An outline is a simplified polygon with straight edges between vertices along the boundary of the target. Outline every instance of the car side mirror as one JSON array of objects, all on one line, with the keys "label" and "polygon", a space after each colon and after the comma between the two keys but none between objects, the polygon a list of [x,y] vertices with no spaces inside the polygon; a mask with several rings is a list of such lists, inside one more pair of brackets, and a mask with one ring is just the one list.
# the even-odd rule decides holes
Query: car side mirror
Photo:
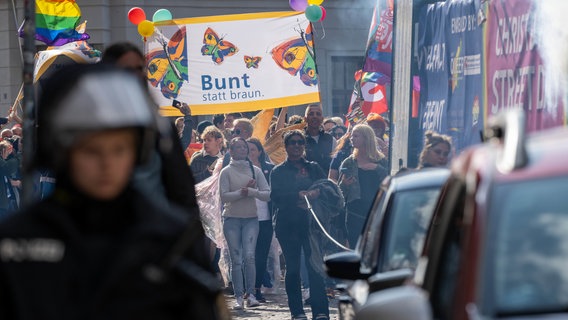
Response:
[{"label": "car side mirror", "polygon": [[387,289],[395,287],[402,286],[406,280],[413,278],[413,270],[406,268],[403,269],[393,270],[382,273],[378,273],[372,276],[368,279],[370,293]]},{"label": "car side mirror", "polygon": [[357,252],[349,251],[332,254],[324,258],[325,265],[327,274],[331,277],[335,278],[352,280],[363,279],[368,278],[368,275],[361,274],[360,270],[360,266],[361,256]]},{"label": "car side mirror", "polygon": [[367,300],[357,313],[355,319],[359,320],[390,319],[403,320],[433,320],[431,308],[425,291],[417,287],[409,285],[387,289],[370,294]]}]

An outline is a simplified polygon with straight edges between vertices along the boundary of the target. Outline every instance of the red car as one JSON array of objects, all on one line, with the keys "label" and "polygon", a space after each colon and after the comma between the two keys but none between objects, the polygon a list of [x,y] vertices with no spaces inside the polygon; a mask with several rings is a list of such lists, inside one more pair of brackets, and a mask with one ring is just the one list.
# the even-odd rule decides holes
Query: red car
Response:
[{"label": "red car", "polygon": [[[381,291],[373,294],[359,312],[359,319],[368,319],[386,316],[390,319],[434,319],[451,320],[476,319],[568,319],[568,129],[560,128],[532,134],[525,140],[523,112],[511,111],[499,118],[492,127],[488,143],[466,150],[453,163],[450,178],[442,190],[427,237],[423,254],[411,285]],[[396,311],[397,305],[406,307]]]}]

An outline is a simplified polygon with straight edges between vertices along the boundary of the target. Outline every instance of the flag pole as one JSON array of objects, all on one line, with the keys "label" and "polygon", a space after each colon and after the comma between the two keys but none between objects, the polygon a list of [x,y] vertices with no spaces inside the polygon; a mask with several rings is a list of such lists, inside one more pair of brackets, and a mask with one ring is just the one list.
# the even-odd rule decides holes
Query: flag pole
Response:
[{"label": "flag pole", "polygon": [[33,79],[34,63],[34,59],[36,51],[35,44],[35,35],[36,31],[35,18],[35,0],[25,0],[24,27],[24,43],[23,56],[24,60],[23,71],[24,92],[23,101],[24,110],[23,119],[23,130],[25,137],[23,140],[23,155],[22,159],[23,163],[22,191],[21,206],[26,206],[32,203],[33,199],[34,182],[32,164],[36,134],[35,127],[35,95]]}]

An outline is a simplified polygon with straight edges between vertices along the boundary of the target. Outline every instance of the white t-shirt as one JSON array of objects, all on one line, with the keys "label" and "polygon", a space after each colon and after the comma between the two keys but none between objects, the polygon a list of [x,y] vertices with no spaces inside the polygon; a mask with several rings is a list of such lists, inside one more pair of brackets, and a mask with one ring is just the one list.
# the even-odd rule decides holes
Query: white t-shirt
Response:
[{"label": "white t-shirt", "polygon": [[258,220],[261,221],[271,220],[268,205],[269,204],[265,201],[260,200],[255,198],[256,202],[257,210]]}]

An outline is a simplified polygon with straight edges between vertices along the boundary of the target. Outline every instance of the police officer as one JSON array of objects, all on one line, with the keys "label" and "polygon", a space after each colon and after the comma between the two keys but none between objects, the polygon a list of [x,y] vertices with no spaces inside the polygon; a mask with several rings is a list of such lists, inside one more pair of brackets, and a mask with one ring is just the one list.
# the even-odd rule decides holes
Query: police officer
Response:
[{"label": "police officer", "polygon": [[51,169],[57,177],[56,188],[52,196],[12,216],[0,224],[0,319],[220,319],[229,317],[219,286],[208,267],[208,262],[196,258],[201,250],[195,246],[195,239],[204,235],[201,225],[172,205],[166,212],[148,197],[143,196],[130,183],[134,167],[144,163],[155,143],[156,117],[150,98],[140,82],[131,74],[99,65],[75,65],[58,71],[47,83],[39,102],[36,167]]}]

